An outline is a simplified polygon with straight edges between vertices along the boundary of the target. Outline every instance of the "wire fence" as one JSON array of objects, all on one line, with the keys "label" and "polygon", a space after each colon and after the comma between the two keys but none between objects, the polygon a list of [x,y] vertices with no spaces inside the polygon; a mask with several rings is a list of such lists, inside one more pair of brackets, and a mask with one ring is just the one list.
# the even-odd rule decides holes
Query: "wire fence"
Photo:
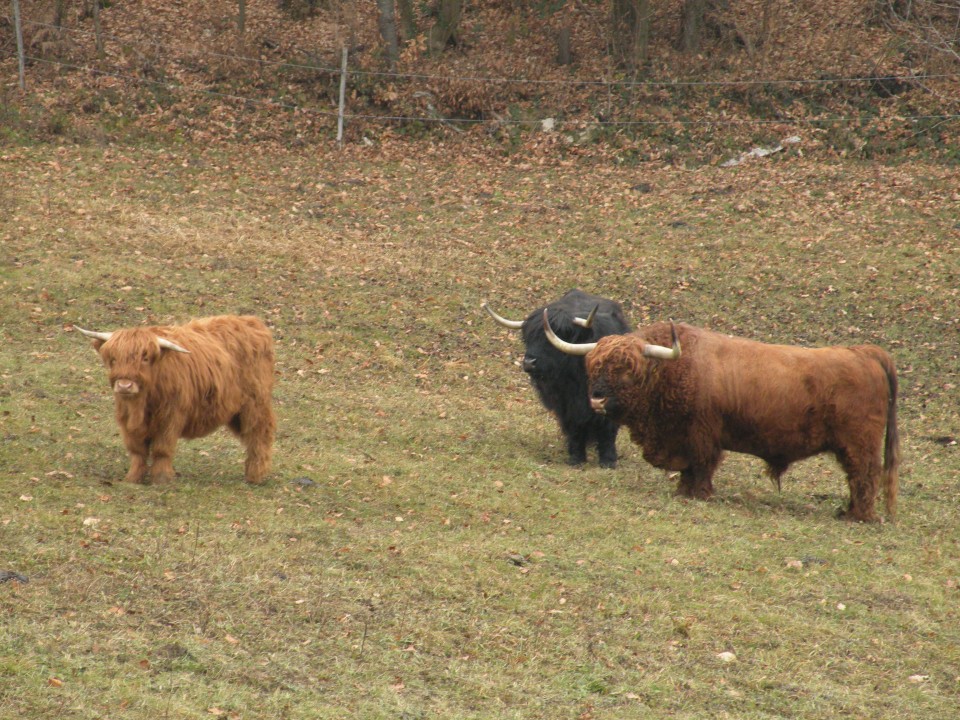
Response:
[{"label": "wire fence", "polygon": [[[470,83],[493,86],[598,90],[607,93],[634,91],[739,91],[755,89],[808,88],[832,89],[846,87],[864,88],[908,86],[919,87],[943,100],[943,112],[887,115],[885,119],[908,123],[950,122],[960,119],[960,99],[940,96],[927,87],[932,81],[958,81],[960,73],[874,74],[866,76],[799,78],[746,78],[722,80],[669,79],[566,79],[385,71],[287,60],[273,60],[194,47],[188,54],[177,55],[164,43],[149,40],[133,52],[140,57],[152,56],[170,68],[184,68],[185,72],[199,61],[223,61],[250,68],[250,75],[267,68],[277,72],[305,72],[346,83],[376,80],[397,83]],[[128,67],[112,64],[108,55],[101,52],[95,61],[73,61],[26,52],[20,37],[22,27],[70,38],[75,42],[108,42],[128,48],[129,39],[82,28],[48,23],[26,18],[4,17],[17,32],[20,67],[47,66],[81,76],[111,78],[135,86],[159,88],[178,95],[195,95],[252,106],[279,109],[342,122],[442,124],[453,128],[490,123],[491,118],[446,116],[427,102],[425,113],[373,112],[348,108],[343,92],[339,103],[326,109],[316,104],[307,105],[281,97],[262,97],[219,90],[208,83],[196,84],[153,78],[142,72],[133,74]],[[554,127],[592,125],[617,128],[669,126],[732,127],[782,125],[800,122],[807,125],[861,124],[876,117],[876,112],[837,113],[813,117],[735,118],[716,116],[696,118],[573,118],[564,118],[561,109],[552,117],[546,113]],[[497,126],[532,125],[537,120],[496,115]],[[428,91],[416,94],[429,97]]]}]

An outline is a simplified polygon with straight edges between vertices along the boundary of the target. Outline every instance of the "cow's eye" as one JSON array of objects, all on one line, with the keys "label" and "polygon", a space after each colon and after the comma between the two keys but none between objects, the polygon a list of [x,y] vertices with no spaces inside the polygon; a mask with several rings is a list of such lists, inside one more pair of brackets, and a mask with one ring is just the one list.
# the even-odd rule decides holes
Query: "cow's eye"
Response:
[{"label": "cow's eye", "polygon": [[141,359],[143,363],[149,364],[150,362],[150,358],[149,354],[145,351],[142,355]]}]

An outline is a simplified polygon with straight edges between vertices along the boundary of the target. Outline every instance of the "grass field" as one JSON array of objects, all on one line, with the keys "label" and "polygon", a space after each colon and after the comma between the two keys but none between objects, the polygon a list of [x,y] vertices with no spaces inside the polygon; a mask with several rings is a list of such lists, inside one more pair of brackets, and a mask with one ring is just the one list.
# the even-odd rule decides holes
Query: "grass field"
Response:
[{"label": "grass field", "polygon": [[[324,149],[36,146],[0,148],[0,567],[30,580],[0,582],[0,718],[40,718],[947,718],[960,706],[960,208],[956,168],[915,163],[892,167],[787,154],[733,168],[616,167],[593,161],[496,159],[412,145],[407,158],[383,159],[376,148],[341,154]],[[833,518],[846,497],[845,480],[832,458],[817,458],[792,467],[778,493],[754,459],[729,455],[715,480],[719,496],[706,504],[674,497],[674,480],[648,466],[622,432],[618,470],[567,467],[564,443],[516,364],[521,341],[485,318],[481,300],[516,318],[574,286],[619,299],[634,324],[668,317],[762,340],[813,345],[874,342],[894,353],[900,372],[903,452],[899,522],[856,526]],[[277,441],[273,476],[263,488],[243,485],[243,448],[224,432],[179,446],[174,486],[122,484],[128,463],[112,418],[112,401],[98,357],[71,324],[103,330],[235,311],[258,314],[273,328],[277,345]]]}]

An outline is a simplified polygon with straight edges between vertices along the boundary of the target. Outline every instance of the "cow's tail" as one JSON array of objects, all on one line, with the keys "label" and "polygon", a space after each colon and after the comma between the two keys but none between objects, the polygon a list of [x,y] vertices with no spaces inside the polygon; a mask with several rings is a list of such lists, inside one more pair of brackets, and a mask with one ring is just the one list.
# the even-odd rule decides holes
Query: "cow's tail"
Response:
[{"label": "cow's tail", "polygon": [[897,407],[898,381],[896,369],[892,357],[880,349],[877,354],[878,359],[886,374],[889,388],[887,420],[882,477],[882,483],[887,514],[891,520],[895,520],[899,484],[898,477],[898,470],[900,462],[900,446],[897,419]]}]

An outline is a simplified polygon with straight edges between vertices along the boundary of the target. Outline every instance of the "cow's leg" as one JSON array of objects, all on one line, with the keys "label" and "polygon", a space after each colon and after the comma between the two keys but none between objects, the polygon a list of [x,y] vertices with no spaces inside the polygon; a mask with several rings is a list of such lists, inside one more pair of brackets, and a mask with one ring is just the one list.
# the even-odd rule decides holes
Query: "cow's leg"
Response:
[{"label": "cow's leg", "polygon": [[275,429],[275,419],[269,397],[264,402],[245,408],[231,420],[230,427],[240,438],[247,450],[245,465],[245,482],[258,485],[263,483],[270,470]]},{"label": "cow's leg", "polygon": [[597,433],[597,444],[599,463],[601,467],[608,468],[615,468],[617,464],[618,455],[617,457],[616,439],[618,430],[618,426],[612,423],[604,423],[599,429]]},{"label": "cow's leg", "polygon": [[678,484],[677,491],[681,496],[704,500],[711,498],[715,492],[712,483],[712,477],[721,459],[721,455],[719,454],[714,457],[688,467],[682,470],[680,479]]},{"label": "cow's leg", "polygon": [[152,462],[150,470],[150,481],[154,484],[166,484],[172,482],[176,476],[173,465],[173,459],[178,439],[178,433],[168,431],[154,438],[150,445],[150,454]]},{"label": "cow's leg", "polygon": [[130,452],[130,466],[125,478],[125,482],[138,483],[143,483],[147,471],[146,450],[144,449],[143,453],[139,453]]},{"label": "cow's leg", "polygon": [[148,442],[144,439],[139,437],[135,437],[123,432],[123,440],[130,458],[130,466],[125,478],[125,482],[138,483],[143,483],[147,470]]},{"label": "cow's leg", "polygon": [[588,426],[580,425],[570,425],[563,428],[567,443],[568,457],[567,464],[573,466],[578,466],[582,465],[586,462],[587,456],[586,450],[588,437]]},{"label": "cow's leg", "polygon": [[850,497],[847,507],[838,511],[838,517],[855,522],[878,522],[880,518],[875,509],[875,503],[879,490],[879,483],[881,475],[881,462],[878,454],[867,451],[858,453],[843,451],[837,453],[837,457],[846,473]]}]

